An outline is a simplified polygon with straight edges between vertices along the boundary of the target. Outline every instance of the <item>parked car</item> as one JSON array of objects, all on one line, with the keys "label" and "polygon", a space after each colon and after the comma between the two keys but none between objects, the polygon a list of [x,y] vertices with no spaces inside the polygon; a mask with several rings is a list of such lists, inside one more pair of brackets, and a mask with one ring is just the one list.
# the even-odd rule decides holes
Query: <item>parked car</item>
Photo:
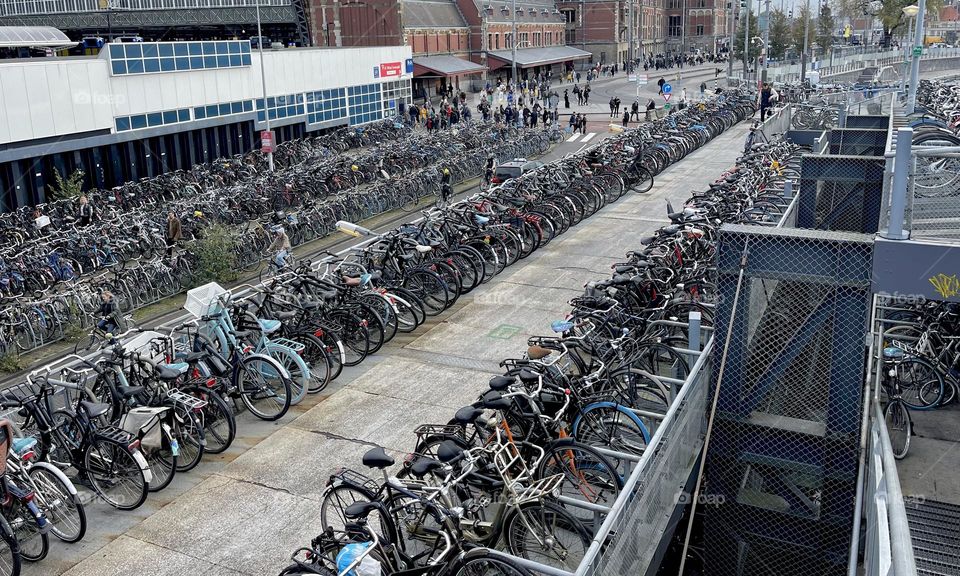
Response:
[{"label": "parked car", "polygon": [[517,158],[513,160],[502,164],[497,167],[491,180],[492,184],[500,184],[512,178],[516,178],[525,173],[536,169],[543,165],[543,162],[533,161],[529,161],[523,158]]}]

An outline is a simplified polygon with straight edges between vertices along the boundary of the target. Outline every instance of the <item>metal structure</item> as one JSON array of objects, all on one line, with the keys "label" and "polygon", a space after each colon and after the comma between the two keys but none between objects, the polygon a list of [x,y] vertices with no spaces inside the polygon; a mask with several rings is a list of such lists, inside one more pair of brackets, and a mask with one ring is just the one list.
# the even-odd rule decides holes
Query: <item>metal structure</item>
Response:
[{"label": "metal structure", "polygon": [[[869,310],[872,237],[864,234],[727,225],[721,229],[718,258],[719,302],[716,317],[717,350],[728,354],[721,385],[711,448],[706,456],[706,477],[713,506],[704,506],[705,573],[728,576],[778,573],[782,575],[845,574],[854,513],[862,400],[863,332]],[[745,277],[738,296],[737,287],[741,266]],[[723,341],[729,325],[733,329],[730,341]]]}]

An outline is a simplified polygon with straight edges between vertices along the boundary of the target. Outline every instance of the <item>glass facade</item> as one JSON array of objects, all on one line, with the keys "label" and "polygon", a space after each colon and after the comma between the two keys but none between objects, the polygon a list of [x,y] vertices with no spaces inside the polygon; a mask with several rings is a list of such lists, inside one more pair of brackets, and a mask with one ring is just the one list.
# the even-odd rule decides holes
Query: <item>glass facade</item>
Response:
[{"label": "glass facade", "polygon": [[[271,120],[300,116],[305,115],[304,94],[300,93],[283,96],[267,97],[267,106]],[[265,122],[263,107],[263,99],[256,99],[257,118],[258,122]]]},{"label": "glass facade", "polygon": [[365,85],[349,87],[347,91],[348,96],[347,101],[349,108],[350,125],[357,125],[375,121],[383,118],[383,105],[380,84],[369,84]]},{"label": "glass facade", "polygon": [[108,46],[111,75],[149,74],[154,73],[245,67],[251,65],[251,46],[249,41],[229,41],[165,42],[147,42],[113,43]]},{"label": "glass facade", "polygon": [[324,90],[307,93],[306,98],[306,107],[308,118],[308,123],[315,124],[345,118],[347,115],[345,88],[338,88],[336,89]]},{"label": "glass facade", "polygon": [[118,117],[115,118],[116,131],[119,132],[186,122],[191,121],[190,108],[181,109]]},{"label": "glass facade", "polygon": [[196,120],[243,113],[253,111],[253,100],[248,100],[222,104],[218,104],[196,107],[194,109],[194,115]]}]

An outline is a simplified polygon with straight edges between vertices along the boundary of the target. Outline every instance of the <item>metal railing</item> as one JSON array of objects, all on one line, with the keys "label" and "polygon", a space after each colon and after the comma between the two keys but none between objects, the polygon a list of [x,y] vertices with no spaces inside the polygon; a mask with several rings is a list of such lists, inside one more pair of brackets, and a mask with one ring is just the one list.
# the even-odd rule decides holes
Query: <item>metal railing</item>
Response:
[{"label": "metal railing", "polygon": [[[819,73],[822,80],[831,76],[851,73],[869,67],[880,67],[900,64],[909,57],[903,49],[872,52],[866,54],[860,53],[833,59],[826,58],[812,62],[810,69]],[[799,80],[801,73],[800,63],[771,67],[767,69],[768,79],[781,82],[791,82]],[[928,48],[920,58],[924,60],[947,58],[960,58],[960,48]],[[734,76],[743,79],[743,73],[741,72]]]},{"label": "metal railing", "polygon": [[714,340],[712,336],[701,352],[690,352],[696,355],[697,360],[663,420],[626,482],[624,487],[596,535],[575,576],[604,576],[612,574],[643,574],[657,551],[676,505],[682,502],[684,486],[699,455],[702,444],[703,419],[706,412],[710,377],[709,362]]}]

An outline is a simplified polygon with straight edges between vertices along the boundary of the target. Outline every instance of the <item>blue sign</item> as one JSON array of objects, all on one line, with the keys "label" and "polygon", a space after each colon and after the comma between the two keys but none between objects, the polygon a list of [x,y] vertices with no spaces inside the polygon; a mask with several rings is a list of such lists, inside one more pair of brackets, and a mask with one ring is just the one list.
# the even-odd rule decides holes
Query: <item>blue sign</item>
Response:
[{"label": "blue sign", "polygon": [[663,93],[665,94],[669,94],[672,92],[672,88],[671,84],[667,83],[665,83],[662,88]]},{"label": "blue sign", "polygon": [[405,60],[405,69],[406,73],[412,73],[414,69],[414,62],[412,58],[409,58]]},{"label": "blue sign", "polygon": [[380,73],[380,69],[379,66],[375,66],[373,69],[373,77],[375,78],[379,78]]}]

